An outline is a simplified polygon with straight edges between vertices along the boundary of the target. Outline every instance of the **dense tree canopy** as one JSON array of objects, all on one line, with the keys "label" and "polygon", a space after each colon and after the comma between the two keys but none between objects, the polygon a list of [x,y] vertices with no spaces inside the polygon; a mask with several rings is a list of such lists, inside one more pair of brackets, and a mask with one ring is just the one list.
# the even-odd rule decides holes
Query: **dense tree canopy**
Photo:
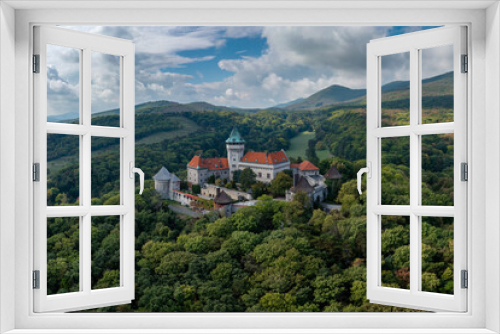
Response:
[{"label": "dense tree canopy", "polygon": [[[151,134],[170,133],[165,139],[136,146],[136,162],[146,173],[146,188],[142,196],[136,195],[136,299],[129,305],[104,308],[97,311],[184,312],[353,312],[405,311],[397,308],[371,304],[366,299],[366,194],[359,195],[356,189],[356,172],[366,164],[365,107],[361,105],[336,106],[301,112],[265,111],[243,115],[232,112],[214,111],[175,115],[177,121],[169,122],[171,115],[151,112],[136,115],[137,138],[150,138]],[[225,156],[225,140],[234,124],[238,127],[249,149],[268,151],[287,149],[291,138],[303,131],[314,130],[317,137],[309,142],[305,158],[316,164],[323,175],[333,164],[343,176],[335,186],[329,183],[329,199],[342,205],[341,210],[328,213],[311,206],[307,194],[299,192],[291,202],[275,200],[270,196],[282,197],[293,181],[287,173],[280,173],[270,185],[255,181],[255,175],[245,170],[235,175],[235,180],[261,200],[255,206],[242,209],[229,218],[212,213],[197,219],[177,215],[171,211],[155,190],[151,177],[164,165],[180,177],[194,154],[201,154],[205,157]],[[453,219],[422,217],[422,288],[426,291],[453,293]],[[48,223],[48,290],[50,294],[77,291],[79,279],[79,221],[74,218],[49,218]],[[422,136],[422,200],[424,205],[453,205],[453,135]],[[78,155],[78,138],[69,140],[61,135],[48,137],[49,150],[48,205],[76,205],[79,199],[79,164],[73,158]],[[387,286],[405,288],[409,287],[409,225],[407,217],[382,217],[382,283]],[[115,217],[94,217],[92,221],[92,285],[95,289],[116,286],[119,282],[119,262],[117,250],[120,243],[120,228]],[[117,145],[105,137],[92,142],[92,201],[94,205],[120,203],[119,164]],[[383,140],[382,149],[382,204],[409,204],[409,173],[408,140]],[[200,129],[187,136],[181,135],[181,117],[197,124]],[[384,119],[392,126],[405,118],[397,117],[400,105],[393,103],[394,112]],[[316,151],[326,148],[333,154],[334,158],[318,159]],[[108,126],[116,120],[111,115],[95,121]],[[236,183],[230,182],[225,186],[234,187]]]}]

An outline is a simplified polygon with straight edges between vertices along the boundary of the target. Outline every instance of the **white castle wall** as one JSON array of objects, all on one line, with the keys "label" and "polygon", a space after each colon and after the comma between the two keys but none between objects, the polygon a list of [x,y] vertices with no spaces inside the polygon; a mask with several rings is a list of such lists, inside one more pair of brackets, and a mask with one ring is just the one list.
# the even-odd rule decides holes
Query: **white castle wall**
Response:
[{"label": "white castle wall", "polygon": [[276,177],[278,173],[287,169],[290,169],[290,165],[289,161],[283,163],[277,164],[264,164],[244,162],[239,162],[239,169],[242,170],[246,168],[251,168],[256,175],[256,180],[261,182],[268,183],[272,181]]}]

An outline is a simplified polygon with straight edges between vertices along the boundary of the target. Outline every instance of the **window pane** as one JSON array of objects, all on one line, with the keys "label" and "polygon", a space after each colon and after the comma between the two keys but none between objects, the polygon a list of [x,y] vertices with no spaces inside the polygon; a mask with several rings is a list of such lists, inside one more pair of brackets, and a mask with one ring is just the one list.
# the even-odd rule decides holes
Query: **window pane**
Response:
[{"label": "window pane", "polygon": [[438,134],[436,135],[430,135],[422,136],[422,205],[449,206],[454,206],[454,134]]},{"label": "window pane", "polygon": [[381,57],[381,80],[382,84],[381,101],[381,122],[382,126],[393,126],[410,125],[410,116],[410,95],[409,80],[410,76],[409,71],[409,52],[404,53],[389,55]]},{"label": "window pane", "polygon": [[80,195],[79,190],[80,177],[79,172],[79,160],[80,137],[75,135],[47,134],[47,206],[56,206],[79,205],[79,199]]},{"label": "window pane", "polygon": [[382,229],[381,238],[382,274],[381,281],[381,286],[405,289],[410,289],[410,218],[407,216],[381,216],[381,223]]},{"label": "window pane", "polygon": [[47,295],[66,293],[79,291],[79,227],[80,217],[66,217],[62,218],[47,218]]},{"label": "window pane", "polygon": [[454,219],[450,217],[422,217],[422,291],[450,294],[454,294]]},{"label": "window pane", "polygon": [[120,127],[120,57],[96,52],[91,52],[91,66],[92,70],[91,79],[91,86],[92,102],[91,107],[92,119],[91,124],[94,125]]},{"label": "window pane", "polygon": [[92,137],[91,143],[92,149],[91,184],[92,205],[120,205],[120,138]]},{"label": "window pane", "polygon": [[385,138],[381,139],[381,164],[381,182],[382,193],[381,205],[409,205],[410,201],[409,164],[410,159],[409,150],[410,141],[409,137],[394,137],[392,138]]},{"label": "window pane", "polygon": [[120,216],[94,216],[92,219],[91,243],[92,261],[91,269],[92,273],[92,289],[100,289],[120,286]]},{"label": "window pane", "polygon": [[439,47],[421,50],[422,82],[422,124],[432,123],[453,122],[454,118],[453,113],[454,94],[453,77],[453,45]]},{"label": "window pane", "polygon": [[79,123],[80,115],[80,50],[66,47],[51,45],[47,45],[47,122],[70,123]]}]

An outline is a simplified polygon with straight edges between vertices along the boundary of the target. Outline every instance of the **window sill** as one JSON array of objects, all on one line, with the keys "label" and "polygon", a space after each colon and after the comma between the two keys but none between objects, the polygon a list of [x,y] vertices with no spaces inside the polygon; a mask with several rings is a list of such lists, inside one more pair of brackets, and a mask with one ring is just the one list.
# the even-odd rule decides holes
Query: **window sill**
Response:
[{"label": "window sill", "polygon": [[199,329],[161,329],[139,330],[135,329],[127,330],[114,329],[104,330],[82,330],[54,329],[55,330],[46,329],[42,330],[31,329],[27,330],[14,330],[6,332],[5,334],[240,334],[331,334],[422,334],[487,334],[496,332],[485,329],[292,329],[256,329],[258,330],[248,329],[235,330],[229,329],[209,329],[205,330]]}]

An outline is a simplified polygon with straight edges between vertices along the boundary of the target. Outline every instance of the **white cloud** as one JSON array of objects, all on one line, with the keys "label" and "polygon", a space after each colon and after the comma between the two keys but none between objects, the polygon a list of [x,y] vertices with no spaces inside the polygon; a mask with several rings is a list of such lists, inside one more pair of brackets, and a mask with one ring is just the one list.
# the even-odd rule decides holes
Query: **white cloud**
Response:
[{"label": "white cloud", "polygon": [[[230,96],[225,96],[224,100],[232,105],[247,107],[267,107],[271,101],[279,103],[285,102],[310,95],[333,84],[338,84],[354,88],[365,88],[366,73],[366,44],[372,39],[386,36],[389,28],[385,27],[264,27],[261,35],[267,39],[268,48],[264,54],[259,57],[242,57],[238,59],[226,59],[219,61],[219,67],[224,70],[232,72],[232,76],[220,83],[221,89],[231,88],[235,93]],[[215,94],[213,100],[208,102],[222,102],[221,94]],[[242,92],[251,97],[244,100],[239,98],[238,92]]]},{"label": "white cloud", "polygon": [[[136,103],[165,99],[181,102],[206,101],[213,104],[243,107],[265,107],[308,96],[334,83],[352,88],[364,88],[366,84],[366,45],[370,40],[386,36],[391,27],[357,27],[353,26],[339,27],[296,27],[270,27],[77,27],[81,30],[133,40],[136,46]],[[210,75],[199,70],[192,71],[193,75],[174,73],[186,66],[213,60],[215,55],[194,56],[202,50],[218,50],[227,45],[230,38],[259,37],[266,38],[267,46],[260,56],[246,56],[247,50],[236,51],[237,59],[223,59],[218,62],[219,69],[232,74],[221,81],[195,83],[194,79],[210,80]],[[103,61],[100,77],[94,81],[100,92],[92,97],[97,109],[104,110],[116,102],[113,98],[117,90],[114,74],[110,72],[113,63]],[[384,81],[402,79],[405,73],[404,58],[394,59],[385,71]],[[448,64],[442,56],[450,53],[436,51],[433,55],[424,56],[424,60],[441,56],[440,63],[431,63],[425,73],[435,75]],[[68,76],[71,71],[58,65],[58,71]],[[75,54],[64,54],[60,59],[71,59]],[[409,27],[403,30],[412,31],[421,29],[417,27]]]},{"label": "white cloud", "polygon": [[79,54],[78,50],[50,45],[47,48],[47,112],[48,116],[52,116],[64,114],[78,114],[80,106],[79,61]]}]

